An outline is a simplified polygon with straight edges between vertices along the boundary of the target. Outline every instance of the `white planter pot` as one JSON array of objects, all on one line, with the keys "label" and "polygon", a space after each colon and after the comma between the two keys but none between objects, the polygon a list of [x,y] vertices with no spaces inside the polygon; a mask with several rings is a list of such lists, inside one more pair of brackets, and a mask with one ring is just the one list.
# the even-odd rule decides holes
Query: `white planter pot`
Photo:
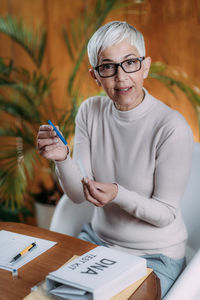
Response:
[{"label": "white planter pot", "polygon": [[35,202],[35,209],[37,225],[38,227],[46,229],[50,229],[49,228],[54,211],[56,206],[47,204],[43,204],[38,202]]}]

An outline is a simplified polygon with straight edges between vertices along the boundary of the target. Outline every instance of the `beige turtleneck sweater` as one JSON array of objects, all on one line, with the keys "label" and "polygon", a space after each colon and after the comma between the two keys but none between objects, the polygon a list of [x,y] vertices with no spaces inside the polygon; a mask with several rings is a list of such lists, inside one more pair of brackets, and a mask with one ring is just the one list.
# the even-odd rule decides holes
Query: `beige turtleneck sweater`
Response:
[{"label": "beige turtleneck sweater", "polygon": [[180,204],[186,185],[190,169],[193,145],[193,136],[191,130],[182,115],[167,106],[153,97],[145,89],[145,97],[142,103],[132,110],[126,111],[120,111],[116,109],[113,103],[108,97],[98,96],[90,98],[82,103],[76,118],[76,127],[73,159],[69,156],[64,162],[56,162],[58,176],[64,191],[72,201],[79,203],[85,201],[82,189],[81,179],[82,177],[76,161],[81,158],[89,177],[97,181],[118,184],[118,194],[113,201],[102,208],[95,207],[94,215],[92,221],[92,226],[97,235],[104,241],[108,242],[112,246],[138,255],[160,253],[176,259],[184,257],[187,232],[181,217]]}]

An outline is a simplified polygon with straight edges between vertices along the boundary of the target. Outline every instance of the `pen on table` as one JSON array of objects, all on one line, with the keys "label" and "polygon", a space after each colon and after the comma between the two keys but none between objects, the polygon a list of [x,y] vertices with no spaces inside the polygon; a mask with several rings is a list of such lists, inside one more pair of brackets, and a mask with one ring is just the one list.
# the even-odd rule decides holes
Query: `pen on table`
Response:
[{"label": "pen on table", "polygon": [[48,124],[52,126],[54,131],[55,131],[58,136],[65,145],[67,145],[67,142],[64,138],[60,133],[58,130],[51,121],[52,120],[48,120]]},{"label": "pen on table", "polygon": [[15,262],[17,260],[22,256],[32,249],[36,246],[36,242],[33,242],[33,243],[29,245],[29,246],[24,249],[13,258],[10,262],[11,263]]}]

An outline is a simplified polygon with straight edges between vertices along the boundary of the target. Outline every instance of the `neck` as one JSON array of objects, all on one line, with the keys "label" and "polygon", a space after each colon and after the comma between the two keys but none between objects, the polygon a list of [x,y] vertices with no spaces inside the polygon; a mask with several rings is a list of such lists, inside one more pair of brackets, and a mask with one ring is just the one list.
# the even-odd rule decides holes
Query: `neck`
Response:
[{"label": "neck", "polygon": [[129,106],[128,105],[126,106],[121,105],[118,103],[114,102],[114,104],[117,110],[123,111],[127,111],[133,109],[139,105],[140,104],[141,104],[145,96],[144,90],[142,90],[142,92],[133,104]]}]

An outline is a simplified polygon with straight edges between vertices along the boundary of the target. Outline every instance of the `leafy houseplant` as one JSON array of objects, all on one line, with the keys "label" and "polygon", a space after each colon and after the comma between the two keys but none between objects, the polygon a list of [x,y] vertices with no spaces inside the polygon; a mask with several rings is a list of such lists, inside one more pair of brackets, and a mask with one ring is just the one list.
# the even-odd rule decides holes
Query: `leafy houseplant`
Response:
[{"label": "leafy houseplant", "polygon": [[[83,16],[78,17],[73,21],[68,29],[63,29],[63,37],[65,41],[68,55],[73,63],[67,86],[67,95],[70,102],[70,108],[64,113],[56,108],[51,95],[54,81],[51,70],[48,74],[42,72],[41,68],[45,53],[47,35],[47,31],[41,28],[34,30],[26,27],[23,21],[10,17],[0,18],[0,32],[5,34],[21,46],[24,51],[29,55],[34,65],[34,71],[17,66],[15,61],[11,58],[6,58],[0,57],[0,113],[1,117],[0,138],[1,142],[0,163],[0,219],[7,219],[5,212],[7,209],[11,214],[11,218],[16,221],[22,220],[31,213],[27,208],[27,200],[31,196],[37,201],[42,201],[48,203],[52,202],[56,203],[60,197],[61,193],[54,171],[54,164],[41,158],[38,154],[36,148],[35,141],[38,129],[40,125],[45,123],[50,118],[54,123],[59,125],[62,132],[67,139],[74,134],[74,119],[82,99],[81,85],[84,83],[83,76],[88,70],[87,60],[86,55],[87,43],[90,37],[97,28],[101,26],[108,14],[115,8],[119,9],[123,5],[123,1],[119,0],[97,0],[94,4],[86,9]],[[176,86],[183,91],[194,106],[197,112],[200,105],[200,98],[191,87],[175,79],[171,76],[167,75],[167,66],[161,63],[153,63],[150,72],[149,77],[154,78],[162,82],[171,92],[175,93],[174,87]],[[44,176],[49,176],[53,184],[51,188],[47,188],[43,182],[39,182],[39,192],[36,193],[32,187],[33,178],[39,168],[42,171]],[[37,163],[37,170],[34,168]]]},{"label": "leafy houseplant", "polygon": [[0,58],[0,94],[1,124],[0,135],[2,147],[1,146],[0,161],[1,168],[0,173],[0,182],[1,188],[0,192],[1,206],[1,218],[4,219],[4,212],[5,208],[11,211],[11,215],[15,211],[19,221],[21,217],[30,215],[30,212],[24,204],[24,196],[26,192],[29,181],[32,180],[35,161],[41,161],[36,152],[35,139],[39,126],[45,119],[45,115],[51,112],[54,108],[53,103],[46,109],[45,102],[50,93],[53,81],[51,78],[51,73],[47,75],[43,75],[40,69],[44,55],[47,34],[45,30],[39,30],[33,33],[26,28],[21,21],[18,21],[10,17],[5,18],[0,18],[0,25],[1,31],[5,33],[24,48],[34,63],[35,68],[32,72],[22,67],[15,66],[14,61],[10,58]]},{"label": "leafy houseplant", "polygon": [[[24,203],[24,197],[28,198],[29,193],[38,201],[44,201],[48,203],[55,203],[54,194],[55,189],[58,185],[53,172],[54,167],[52,162],[44,162],[37,153],[35,141],[39,126],[45,123],[48,118],[54,119],[57,124],[64,124],[66,138],[73,130],[72,125],[74,116],[75,102],[72,106],[70,117],[67,112],[64,117],[61,113],[59,117],[51,96],[51,92],[53,81],[51,71],[47,75],[42,73],[41,69],[46,43],[47,31],[39,29],[35,31],[27,29],[21,20],[17,20],[8,16],[7,18],[0,18],[0,31],[4,32],[24,49],[31,59],[34,64],[35,69],[30,71],[22,67],[16,66],[11,58],[0,58],[0,95],[1,127],[0,132],[1,144],[0,163],[1,167],[0,174],[0,180],[1,218],[4,219],[5,215],[5,208],[11,211],[11,215],[15,211],[16,215],[21,217],[31,215]],[[54,185],[51,189],[47,189],[44,184],[40,184],[40,192],[35,195],[29,187],[34,175],[34,167],[35,163],[46,164],[46,169]],[[61,196],[60,190],[57,187],[57,190]]]}]

